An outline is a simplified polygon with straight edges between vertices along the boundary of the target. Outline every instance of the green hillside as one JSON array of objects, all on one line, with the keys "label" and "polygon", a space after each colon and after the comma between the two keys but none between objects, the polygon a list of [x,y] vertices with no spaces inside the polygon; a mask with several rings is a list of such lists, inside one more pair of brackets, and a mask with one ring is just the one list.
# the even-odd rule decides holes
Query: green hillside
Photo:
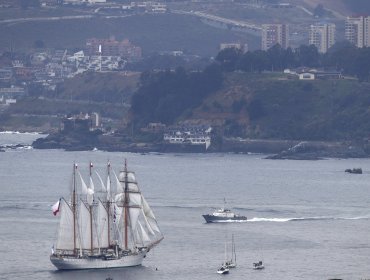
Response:
[{"label": "green hillside", "polygon": [[297,77],[276,73],[249,73],[237,71],[219,73],[219,66],[214,65],[203,73],[185,73],[182,69],[175,72],[167,72],[147,74],[141,78],[141,86],[133,96],[132,115],[136,126],[142,127],[151,122],[162,122],[168,125],[180,122],[206,123],[220,128],[225,136],[267,139],[320,140],[353,140],[367,138],[370,131],[370,83],[351,79],[300,81]]},{"label": "green hillside", "polygon": [[337,140],[354,139],[362,139],[369,136],[370,128],[370,83],[360,83],[355,80],[322,80],[308,81],[292,80],[282,75],[238,73],[230,73],[226,75],[223,88],[215,94],[204,100],[203,105],[193,112],[193,119],[199,118],[225,126],[225,132],[233,136],[272,139]]}]

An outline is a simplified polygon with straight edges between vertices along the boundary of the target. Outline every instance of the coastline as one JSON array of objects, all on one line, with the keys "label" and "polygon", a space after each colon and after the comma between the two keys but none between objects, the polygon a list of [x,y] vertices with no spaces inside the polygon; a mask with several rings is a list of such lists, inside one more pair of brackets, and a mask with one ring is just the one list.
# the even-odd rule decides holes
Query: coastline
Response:
[{"label": "coastline", "polygon": [[217,145],[213,144],[207,149],[202,145],[178,144],[171,144],[163,142],[147,143],[149,142],[133,142],[128,140],[125,136],[119,135],[102,135],[92,133],[85,135],[71,135],[60,133],[55,133],[37,139],[32,143],[32,147],[36,149],[63,149],[67,151],[96,151],[146,153],[224,153],[253,154],[265,154],[267,159],[315,160],[327,158],[363,158],[370,157],[370,148],[368,142],[335,141],[337,142],[323,141],[310,141],[288,140],[264,139],[256,139],[224,138]]}]

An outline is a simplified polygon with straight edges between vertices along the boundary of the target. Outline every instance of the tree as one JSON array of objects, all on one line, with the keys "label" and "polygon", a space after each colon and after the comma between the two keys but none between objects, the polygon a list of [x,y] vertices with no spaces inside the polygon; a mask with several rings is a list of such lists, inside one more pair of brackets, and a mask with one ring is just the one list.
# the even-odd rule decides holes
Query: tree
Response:
[{"label": "tree", "polygon": [[367,81],[369,80],[370,72],[370,63],[369,65],[370,57],[370,48],[363,48],[358,51],[357,56],[354,60],[355,69],[354,70],[355,75],[357,76],[360,81]]},{"label": "tree", "polygon": [[271,64],[271,69],[272,71],[283,70],[284,66],[283,68],[284,61],[283,63],[284,57],[284,52],[285,52],[279,44],[277,44],[275,45],[269,49],[268,49],[267,53],[269,60],[269,64]]},{"label": "tree", "polygon": [[308,45],[301,45],[298,49],[298,56],[299,64],[302,66],[311,67],[315,67],[319,66],[320,62],[320,56],[317,49],[314,45],[306,46]]},{"label": "tree", "polygon": [[223,70],[228,71],[234,71],[238,61],[239,61],[243,53],[240,49],[234,48],[226,48],[219,52],[216,58],[216,60],[220,62],[222,66]]}]

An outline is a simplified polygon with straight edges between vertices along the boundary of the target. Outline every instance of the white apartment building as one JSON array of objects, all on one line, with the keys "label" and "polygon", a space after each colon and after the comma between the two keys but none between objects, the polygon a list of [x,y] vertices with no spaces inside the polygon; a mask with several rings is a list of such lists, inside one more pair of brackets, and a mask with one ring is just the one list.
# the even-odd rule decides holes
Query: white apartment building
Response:
[{"label": "white apartment building", "polygon": [[278,44],[283,48],[285,49],[289,47],[289,26],[286,24],[263,24],[262,27],[262,50],[267,50],[277,44]]},{"label": "white apartment building", "polygon": [[311,45],[315,45],[320,53],[326,53],[329,48],[335,44],[335,24],[329,23],[318,23],[310,26],[309,37],[309,44]]},{"label": "white apartment building", "polygon": [[365,17],[363,16],[359,16],[357,17],[347,17],[346,21],[345,22],[345,36],[346,40],[347,40],[359,48],[366,47],[370,47],[370,16]]}]

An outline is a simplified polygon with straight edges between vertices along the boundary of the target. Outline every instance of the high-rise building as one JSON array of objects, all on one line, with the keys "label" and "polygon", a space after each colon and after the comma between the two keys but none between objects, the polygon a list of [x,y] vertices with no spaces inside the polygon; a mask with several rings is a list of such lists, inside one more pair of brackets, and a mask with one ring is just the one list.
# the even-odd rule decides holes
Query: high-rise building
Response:
[{"label": "high-rise building", "polygon": [[315,45],[320,53],[326,53],[329,48],[335,44],[335,24],[329,23],[318,23],[310,26],[309,37],[309,44],[311,45]]},{"label": "high-rise building", "polygon": [[363,16],[360,16],[356,17],[347,17],[345,24],[345,37],[346,39],[357,47],[361,48],[364,47],[370,47],[370,16],[365,17]]},{"label": "high-rise building", "polygon": [[267,50],[277,44],[279,44],[281,47],[285,49],[289,47],[289,26],[285,24],[263,24],[262,27],[262,50]]}]

